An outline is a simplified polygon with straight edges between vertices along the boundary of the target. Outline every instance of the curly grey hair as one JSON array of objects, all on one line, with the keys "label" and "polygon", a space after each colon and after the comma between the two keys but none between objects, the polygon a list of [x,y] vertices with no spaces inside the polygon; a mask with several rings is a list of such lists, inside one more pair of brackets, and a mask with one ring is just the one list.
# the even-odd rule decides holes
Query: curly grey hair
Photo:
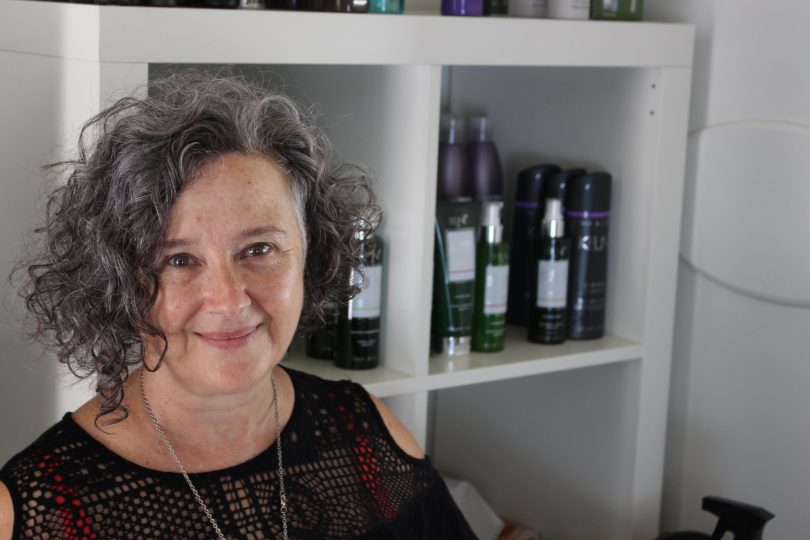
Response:
[{"label": "curly grey hair", "polygon": [[43,242],[37,254],[23,264],[29,280],[22,294],[35,323],[31,336],[56,350],[58,359],[79,377],[96,376],[96,390],[103,398],[96,420],[111,414],[110,424],[128,416],[121,402],[129,368],[143,362],[143,334],[167,340],[160,330],[145,320],[157,297],[159,283],[155,266],[164,238],[168,215],[182,188],[192,182],[203,166],[227,153],[261,154],[276,163],[288,179],[306,251],[304,274],[305,301],[296,335],[297,339],[324,323],[324,304],[346,302],[356,291],[349,278],[351,268],[359,268],[360,256],[353,232],[356,221],[363,218],[375,224],[381,214],[366,174],[358,167],[336,163],[331,145],[310,116],[286,96],[249,83],[242,78],[217,76],[199,71],[186,71],[149,83],[147,98],[126,97],[88,121],[81,132],[77,159],[48,166],[68,168],[68,180],[49,195],[44,226],[36,230]]}]

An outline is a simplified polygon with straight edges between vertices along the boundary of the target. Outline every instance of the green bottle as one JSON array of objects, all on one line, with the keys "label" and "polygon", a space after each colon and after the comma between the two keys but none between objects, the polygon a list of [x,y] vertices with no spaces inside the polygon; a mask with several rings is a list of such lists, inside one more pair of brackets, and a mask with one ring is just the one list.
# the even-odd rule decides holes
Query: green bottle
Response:
[{"label": "green bottle", "polygon": [[509,275],[509,245],[502,242],[503,228],[501,218],[503,202],[499,201],[482,202],[481,225],[476,253],[476,272],[473,317],[472,350],[478,352],[497,352],[503,350],[505,343],[506,317]]},{"label": "green bottle", "polygon": [[565,341],[567,333],[567,302],[568,272],[570,241],[564,237],[564,223],[560,199],[548,198],[545,205],[545,212],[538,241],[537,256],[533,270],[532,289],[528,327],[528,341],[546,344],[557,344]]},{"label": "green bottle", "polygon": [[360,242],[361,264],[360,272],[352,268],[350,281],[359,288],[360,292],[345,305],[341,311],[337,327],[337,347],[334,364],[341,368],[354,369],[370,369],[378,366],[380,359],[380,329],[382,298],[382,281],[383,249],[382,241],[375,237],[372,232],[372,226],[362,219],[355,232],[355,239]]}]

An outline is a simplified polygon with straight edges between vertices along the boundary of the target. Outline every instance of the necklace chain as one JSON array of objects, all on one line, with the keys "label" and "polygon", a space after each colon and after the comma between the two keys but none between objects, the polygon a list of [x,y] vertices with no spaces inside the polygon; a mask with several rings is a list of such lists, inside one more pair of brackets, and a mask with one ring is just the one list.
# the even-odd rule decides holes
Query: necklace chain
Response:
[{"label": "necklace chain", "polygon": [[[140,388],[144,404],[148,414],[160,438],[194,496],[195,500],[210,522],[219,540],[226,540],[214,517],[191,480],[170,442],[156,416],[146,395],[144,384],[143,372],[140,372]],[[288,540],[287,513],[287,504],[284,477],[282,447],[280,435],[280,418],[276,383],[271,372],[271,383],[273,390],[274,425],[276,441],[278,468],[280,513],[282,524],[283,539]]]}]

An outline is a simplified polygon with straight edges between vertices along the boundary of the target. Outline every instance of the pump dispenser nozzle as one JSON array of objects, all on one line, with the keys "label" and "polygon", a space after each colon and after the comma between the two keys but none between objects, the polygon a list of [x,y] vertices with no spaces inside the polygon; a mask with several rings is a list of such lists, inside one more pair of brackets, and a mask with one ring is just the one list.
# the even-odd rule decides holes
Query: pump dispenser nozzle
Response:
[{"label": "pump dispenser nozzle", "polygon": [[545,212],[542,224],[542,233],[543,237],[558,238],[564,237],[564,221],[560,199],[552,198],[546,199]]}]

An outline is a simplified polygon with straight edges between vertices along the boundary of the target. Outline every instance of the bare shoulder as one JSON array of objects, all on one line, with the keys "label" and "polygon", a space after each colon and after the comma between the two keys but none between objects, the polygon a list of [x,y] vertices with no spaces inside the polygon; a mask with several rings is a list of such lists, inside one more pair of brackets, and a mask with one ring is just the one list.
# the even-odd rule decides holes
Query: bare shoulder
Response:
[{"label": "bare shoulder", "polygon": [[14,513],[12,500],[9,492],[5,484],[0,481],[0,540],[9,540],[12,538],[14,519]]},{"label": "bare shoulder", "polygon": [[380,399],[373,395],[370,395],[379,412],[384,422],[386,427],[394,440],[400,447],[403,451],[412,457],[419,459],[424,458],[424,453],[419,444],[410,432],[385,404]]}]

